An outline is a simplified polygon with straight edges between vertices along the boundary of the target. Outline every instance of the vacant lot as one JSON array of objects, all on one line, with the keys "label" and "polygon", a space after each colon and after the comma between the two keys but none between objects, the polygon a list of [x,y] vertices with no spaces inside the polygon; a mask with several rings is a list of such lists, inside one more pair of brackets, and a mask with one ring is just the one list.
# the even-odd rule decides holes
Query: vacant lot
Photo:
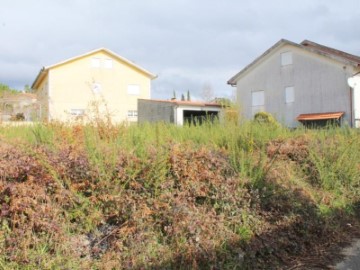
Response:
[{"label": "vacant lot", "polygon": [[336,261],[339,247],[359,232],[360,172],[360,136],[357,130],[331,128],[315,131],[297,130],[293,132],[279,126],[248,122],[241,125],[230,123],[184,127],[180,128],[168,125],[114,126],[105,122],[90,126],[69,126],[58,124],[44,124],[27,127],[0,127],[0,269],[270,269],[323,269]]}]

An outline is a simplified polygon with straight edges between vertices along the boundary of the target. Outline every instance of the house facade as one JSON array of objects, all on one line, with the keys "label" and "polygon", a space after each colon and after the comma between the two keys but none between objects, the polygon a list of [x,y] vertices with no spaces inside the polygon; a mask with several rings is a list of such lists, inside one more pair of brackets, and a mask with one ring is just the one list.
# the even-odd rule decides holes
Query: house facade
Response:
[{"label": "house facade", "polygon": [[190,101],[170,100],[160,100],[138,99],[139,117],[139,123],[150,122],[157,122],[172,123],[181,126],[187,123],[190,124],[200,124],[205,121],[214,119],[219,117],[222,107],[220,104],[212,103]]},{"label": "house facade", "polygon": [[110,116],[113,122],[117,122],[127,121],[132,122],[137,121],[137,102],[138,98],[150,98],[151,82],[156,76],[143,68],[105,48],[101,48],[87,53],[41,69],[32,86],[38,98],[40,119],[47,121],[71,121],[79,119],[87,120],[92,117]]},{"label": "house facade", "polygon": [[260,111],[266,111],[275,116],[278,121],[289,127],[295,127],[301,123],[324,121],[332,119],[342,123],[346,122],[353,127],[356,121],[354,116],[354,112],[360,104],[354,104],[354,91],[347,83],[348,78],[360,71],[360,57],[337,50],[306,40],[299,44],[282,39],[229,80],[228,84],[237,88],[237,101],[240,105],[241,117],[247,119],[252,119],[255,114]]}]

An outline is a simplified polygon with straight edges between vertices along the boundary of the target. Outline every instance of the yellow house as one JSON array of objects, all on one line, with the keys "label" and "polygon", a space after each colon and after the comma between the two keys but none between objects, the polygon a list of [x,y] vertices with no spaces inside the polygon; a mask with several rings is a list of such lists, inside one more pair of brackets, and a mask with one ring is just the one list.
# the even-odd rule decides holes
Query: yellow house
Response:
[{"label": "yellow house", "polygon": [[124,121],[134,122],[137,121],[137,99],[150,99],[151,80],[156,78],[156,76],[143,68],[105,48],[101,48],[41,69],[32,86],[33,89],[37,95],[40,108],[40,116],[41,120],[50,121],[54,120],[61,121],[70,121],[81,118],[85,120],[94,115],[99,116],[111,116],[111,120],[118,123]]}]

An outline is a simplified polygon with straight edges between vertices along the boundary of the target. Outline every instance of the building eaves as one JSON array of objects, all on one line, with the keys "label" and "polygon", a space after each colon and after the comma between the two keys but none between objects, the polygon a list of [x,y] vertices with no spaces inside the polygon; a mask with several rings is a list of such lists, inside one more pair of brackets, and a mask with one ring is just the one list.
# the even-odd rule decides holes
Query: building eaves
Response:
[{"label": "building eaves", "polygon": [[155,79],[158,76],[154,74],[131,61],[125,58],[106,48],[98,48],[100,49],[93,50],[89,52],[70,58],[52,65],[48,66],[42,68],[36,78],[32,85],[32,88],[36,87],[38,83],[40,83],[43,78],[47,73],[49,70],[54,68],[68,63],[84,57],[94,54],[98,52],[103,51],[117,59],[131,66],[145,74],[151,79]]},{"label": "building eaves", "polygon": [[261,55],[239,72],[229,79],[227,83],[232,86],[235,86],[239,78],[250,69],[255,66],[264,58],[280,47],[286,44],[291,45],[300,49],[305,50],[312,53],[346,64],[358,67],[360,66],[360,57],[338,50],[322,45],[316,43],[305,39],[302,43],[298,44],[291,41],[284,39],[282,39],[267,50]]},{"label": "building eaves", "polygon": [[301,47],[301,45],[285,39],[282,39],[276,43],[262,54],[258,57],[252,62],[231,78],[229,79],[227,83],[232,86],[235,86],[238,78],[258,63],[264,58],[268,55],[270,55],[273,51],[282,46],[286,44],[289,44],[297,47]]},{"label": "building eaves", "polygon": [[37,89],[37,87],[41,82],[46,75],[48,71],[48,70],[44,69],[46,68],[44,66],[39,72],[37,76],[31,86],[31,89]]},{"label": "building eaves", "polygon": [[308,40],[305,40],[299,44],[307,48],[329,57],[333,58],[336,60],[348,62],[353,65],[356,66],[360,66],[360,57],[355,55],[350,54],[333,48],[322,45]]}]

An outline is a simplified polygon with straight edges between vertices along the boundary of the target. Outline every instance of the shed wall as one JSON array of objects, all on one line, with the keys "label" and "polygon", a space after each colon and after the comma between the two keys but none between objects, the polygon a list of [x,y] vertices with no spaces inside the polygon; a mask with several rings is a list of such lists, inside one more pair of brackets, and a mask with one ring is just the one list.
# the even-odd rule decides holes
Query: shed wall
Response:
[{"label": "shed wall", "polygon": [[150,122],[157,122],[174,123],[174,105],[170,103],[166,102],[159,102],[151,100],[145,100],[139,99],[138,102],[138,121],[139,123]]}]

